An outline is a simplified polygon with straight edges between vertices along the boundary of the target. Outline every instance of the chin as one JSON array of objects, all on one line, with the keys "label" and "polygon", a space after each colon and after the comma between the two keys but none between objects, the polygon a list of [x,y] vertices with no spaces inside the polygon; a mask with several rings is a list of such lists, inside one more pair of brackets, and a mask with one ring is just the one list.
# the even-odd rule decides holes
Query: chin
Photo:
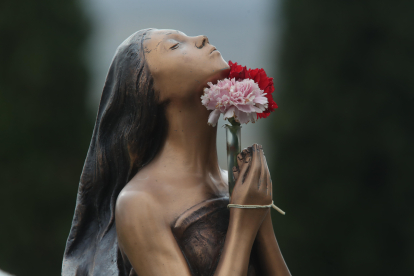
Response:
[{"label": "chin", "polygon": [[228,62],[225,61],[221,55],[220,54],[221,59],[220,63],[218,67],[221,69],[219,70],[226,71],[227,69],[227,76],[230,69],[230,67],[228,63]]},{"label": "chin", "polygon": [[206,87],[208,82],[212,82],[213,84],[217,84],[218,80],[222,80],[228,77],[230,70],[230,68],[228,64],[224,64],[226,65],[220,68],[215,70],[216,73],[208,78],[206,82],[205,83]]}]

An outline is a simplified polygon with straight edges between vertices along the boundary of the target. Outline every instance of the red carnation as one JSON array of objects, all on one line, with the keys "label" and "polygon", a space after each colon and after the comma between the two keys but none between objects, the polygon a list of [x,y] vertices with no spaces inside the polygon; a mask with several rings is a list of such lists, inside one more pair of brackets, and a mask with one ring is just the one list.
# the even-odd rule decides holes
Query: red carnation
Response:
[{"label": "red carnation", "polygon": [[272,94],[274,90],[273,78],[267,77],[267,75],[263,68],[247,69],[246,66],[242,67],[236,63],[229,61],[230,70],[228,78],[230,79],[235,78],[236,80],[251,79],[258,84],[260,89],[264,91],[268,100],[268,108],[262,113],[257,113],[257,118],[264,118],[268,117],[273,110],[279,107],[277,105],[273,99]]},{"label": "red carnation", "polygon": [[235,78],[236,80],[249,78],[249,74],[247,69],[246,66],[242,67],[242,66],[237,64],[237,62],[235,63],[231,63],[233,62],[229,61],[230,68],[230,72],[228,78],[230,79]]}]

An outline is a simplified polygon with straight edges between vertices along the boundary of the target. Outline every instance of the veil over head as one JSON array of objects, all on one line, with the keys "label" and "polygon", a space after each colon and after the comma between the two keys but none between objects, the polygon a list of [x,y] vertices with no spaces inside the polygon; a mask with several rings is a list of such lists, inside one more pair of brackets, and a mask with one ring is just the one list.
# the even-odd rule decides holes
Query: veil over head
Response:
[{"label": "veil over head", "polygon": [[159,150],[165,138],[166,129],[165,108],[165,103],[159,103],[159,98],[153,87],[153,79],[145,61],[145,51],[143,43],[151,29],[145,29],[135,33],[125,40],[118,48],[111,64],[104,86],[94,129],[90,145],[84,165],[80,180],[74,216],[63,259],[62,270],[62,276],[72,276],[97,275],[101,276],[114,275],[129,275],[129,269],[123,260],[118,247],[114,216],[116,199],[124,186],[138,171],[142,167],[151,161]]}]

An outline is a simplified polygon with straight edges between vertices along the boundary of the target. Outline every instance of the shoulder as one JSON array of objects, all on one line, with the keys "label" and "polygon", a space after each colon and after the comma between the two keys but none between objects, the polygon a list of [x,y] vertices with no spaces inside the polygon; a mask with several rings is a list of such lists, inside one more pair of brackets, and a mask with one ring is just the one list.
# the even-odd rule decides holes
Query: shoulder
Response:
[{"label": "shoulder", "polygon": [[141,211],[145,210],[148,212],[156,212],[159,205],[158,203],[159,197],[155,191],[162,192],[162,190],[156,179],[150,174],[146,174],[138,173],[129,181],[121,191],[118,196],[116,203],[116,208],[115,212],[116,216],[120,219],[126,216],[143,216],[147,213]]},{"label": "shoulder", "polygon": [[176,242],[169,225],[166,221],[164,215],[164,211],[161,205],[157,203],[156,196],[147,191],[136,189],[130,186],[123,189],[119,195],[117,200],[115,214],[115,222],[119,249],[125,254],[132,265],[135,271],[139,271],[139,275],[190,275],[186,262]]},{"label": "shoulder", "polygon": [[117,199],[116,204],[115,211],[116,223],[122,225],[128,225],[138,223],[145,221],[148,217],[152,217],[158,212],[159,204],[157,204],[156,200],[152,194],[143,190],[131,189],[123,189],[120,193]]},{"label": "shoulder", "polygon": [[167,224],[169,219],[168,214],[170,208],[166,209],[164,205],[172,195],[169,181],[149,173],[144,174],[138,174],[131,179],[121,191],[117,199],[115,209],[115,220],[117,231],[119,231],[118,235],[126,231],[135,231],[138,225],[141,232],[151,228],[149,227],[156,227]]},{"label": "shoulder", "polygon": [[149,248],[154,247],[159,236],[169,231],[167,224],[164,219],[163,212],[160,208],[159,204],[157,204],[152,195],[143,191],[127,190],[121,192],[117,200],[115,210],[115,222],[119,245],[129,256],[135,249],[129,245],[140,245],[141,248]]}]

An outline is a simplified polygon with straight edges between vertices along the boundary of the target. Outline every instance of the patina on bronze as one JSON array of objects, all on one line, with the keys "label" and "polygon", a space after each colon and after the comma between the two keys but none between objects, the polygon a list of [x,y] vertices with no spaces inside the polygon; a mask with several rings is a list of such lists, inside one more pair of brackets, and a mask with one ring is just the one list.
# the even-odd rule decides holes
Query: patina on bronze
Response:
[{"label": "patina on bronze", "polygon": [[[137,275],[141,276],[156,275],[290,275],[277,244],[268,209],[228,209],[229,197],[227,183],[227,173],[218,166],[216,147],[216,136],[217,128],[206,125],[209,113],[201,104],[200,97],[208,81],[215,82],[228,74],[229,67],[220,54],[205,36],[190,37],[179,31],[147,29],[135,33],[120,45],[112,62],[104,87],[90,146],[81,177],[74,217],[64,256],[62,271],[63,276],[76,275]],[[261,146],[255,144],[237,155],[238,169],[233,170],[236,183],[230,203],[268,205],[272,199],[272,182]]]}]

